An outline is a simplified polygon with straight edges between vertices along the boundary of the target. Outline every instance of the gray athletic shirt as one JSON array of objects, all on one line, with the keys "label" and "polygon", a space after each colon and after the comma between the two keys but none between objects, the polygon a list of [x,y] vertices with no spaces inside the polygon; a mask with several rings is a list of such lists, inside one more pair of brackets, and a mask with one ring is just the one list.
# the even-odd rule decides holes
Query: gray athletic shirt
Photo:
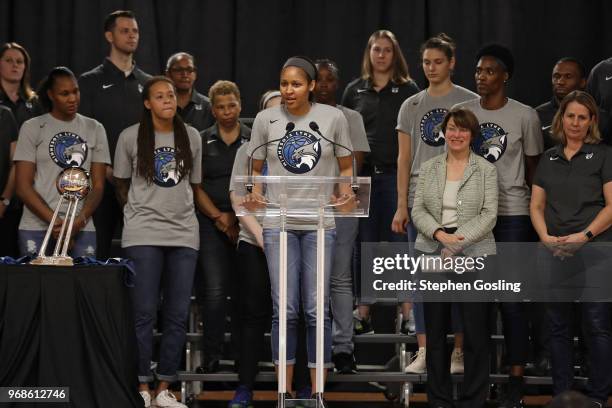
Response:
[{"label": "gray athletic shirt", "polygon": [[[356,151],[369,152],[370,150],[362,117],[358,112],[340,105],[335,106],[344,113],[349,125],[352,148]],[[236,154],[232,171],[231,179],[237,176],[246,176],[248,173],[248,167],[247,144],[240,147]],[[254,235],[242,224],[241,217],[239,217],[240,227],[239,240],[243,240],[253,245],[257,245]],[[230,187],[230,191],[235,191],[241,196],[247,193],[242,183],[232,183]]]},{"label": "gray athletic shirt", "polygon": [[191,184],[199,184],[201,180],[201,139],[197,129],[186,126],[189,138],[193,165],[188,181],[177,172],[174,156],[175,150],[173,133],[155,133],[155,177],[153,182],[149,183],[141,176],[137,174],[137,138],[139,123],[127,128],[120,134],[116,148],[113,172],[115,177],[123,179],[131,179],[127,202],[124,208],[124,225],[122,237],[122,247],[142,245],[184,247],[199,249],[199,228],[195,213],[194,199]]},{"label": "gray athletic shirt", "polygon": [[[234,182],[234,178],[238,176],[244,176],[248,175],[248,158],[247,154],[248,144],[245,143],[237,150],[233,165],[231,176],[230,192],[234,191],[237,195],[242,197],[248,193],[243,183]],[[242,221],[242,217],[238,217],[240,228],[238,241],[242,240],[256,246],[257,242],[255,237],[245,226]],[[257,220],[261,222],[261,218]]]},{"label": "gray athletic shirt", "polygon": [[[99,163],[110,164],[110,157],[107,138],[104,128],[100,123],[93,119],[77,114],[73,120],[68,122],[59,120],[48,113],[25,121],[20,130],[13,161],[28,161],[36,164],[36,170],[34,178],[34,189],[52,210],[56,209],[60,196],[56,187],[56,179],[60,172],[68,167],[77,166],[89,171],[92,163]],[[49,224],[41,219],[24,206],[23,214],[18,229],[38,231],[47,229]],[[91,218],[83,230],[88,231],[96,231]],[[59,213],[65,218],[66,204]],[[81,209],[84,201],[80,201],[77,215]]]},{"label": "gray athletic shirt", "polygon": [[460,86],[453,84],[450,92],[444,96],[434,97],[424,90],[406,99],[401,106],[399,111],[396,129],[410,136],[412,161],[410,172],[408,207],[412,208],[421,165],[428,160],[444,152],[445,148],[445,139],[440,129],[440,125],[449,109],[456,104],[478,98],[478,95]]},{"label": "gray athletic shirt", "polygon": [[473,150],[497,166],[499,186],[499,197],[498,216],[529,215],[530,190],[525,180],[525,161],[524,156],[537,156],[543,152],[543,141],[539,118],[536,111],[532,108],[509,98],[505,106],[496,110],[487,110],[482,108],[478,99],[462,103],[457,105],[471,110],[479,120],[480,126],[480,135],[472,143]]},{"label": "gray athletic shirt", "polygon": [[[335,176],[337,171],[337,157],[349,156],[350,152],[340,146],[335,146],[323,139],[310,128],[310,123],[315,122],[319,127],[319,131],[328,139],[352,149],[349,133],[348,123],[342,111],[334,107],[322,104],[313,103],[308,113],[303,116],[295,116],[290,114],[283,105],[270,108],[260,112],[256,117],[254,122],[248,151],[255,159],[266,160],[268,165],[268,174],[276,176]],[[288,217],[287,222],[287,229],[312,230],[317,228],[317,223],[315,219],[297,218]],[[264,228],[279,228],[279,217],[265,217],[263,223]],[[268,199],[273,202],[277,201],[277,190],[273,185],[269,185],[267,191]],[[289,122],[295,123],[295,128],[286,135],[286,129]],[[257,150],[252,154],[257,147],[265,143],[279,138],[281,139]],[[334,223],[331,217],[326,224],[326,228],[334,228]],[[308,197],[308,191],[304,189],[303,194],[304,198]],[[299,192],[293,197],[300,197]]]}]

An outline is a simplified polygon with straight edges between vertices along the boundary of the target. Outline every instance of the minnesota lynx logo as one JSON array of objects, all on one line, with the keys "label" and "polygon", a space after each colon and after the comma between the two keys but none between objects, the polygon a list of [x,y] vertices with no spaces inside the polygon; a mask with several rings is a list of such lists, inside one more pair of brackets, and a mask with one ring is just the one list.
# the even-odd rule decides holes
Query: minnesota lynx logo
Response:
[{"label": "minnesota lynx logo", "polygon": [[88,147],[85,141],[78,135],[71,132],[60,132],[52,137],[49,144],[49,154],[52,160],[59,166],[63,168],[72,167],[81,167],[87,159]]},{"label": "minnesota lynx logo", "polygon": [[297,174],[303,174],[313,169],[318,162],[321,156],[321,145],[318,139],[310,133],[302,130],[297,130],[289,133],[280,141],[277,150],[277,154],[283,167],[290,172]]},{"label": "minnesota lynx logo", "polygon": [[496,124],[488,122],[480,124],[480,133],[472,143],[472,148],[474,152],[480,155],[492,163],[494,163],[502,157],[507,147],[508,139],[508,135],[503,128]]},{"label": "minnesota lynx logo", "polygon": [[175,149],[171,147],[161,147],[154,150],[154,160],[155,170],[154,181],[158,186],[165,187],[173,187],[180,183],[182,176],[178,171],[175,156]]},{"label": "minnesota lynx logo", "polygon": [[434,146],[441,146],[445,144],[445,138],[440,126],[448,110],[441,108],[436,108],[426,113],[422,118],[420,122],[420,128],[421,138],[427,145]]}]

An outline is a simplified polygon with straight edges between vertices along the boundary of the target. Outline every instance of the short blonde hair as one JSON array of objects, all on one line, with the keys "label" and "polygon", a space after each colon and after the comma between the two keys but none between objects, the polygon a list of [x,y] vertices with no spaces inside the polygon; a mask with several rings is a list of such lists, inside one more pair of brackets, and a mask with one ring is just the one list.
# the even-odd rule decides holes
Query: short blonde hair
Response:
[{"label": "short blonde hair", "polygon": [[209,90],[209,98],[212,105],[214,105],[216,96],[228,95],[232,94],[235,95],[239,102],[241,101],[239,88],[237,86],[234,82],[225,80],[219,80],[212,85]]},{"label": "short blonde hair", "polygon": [[558,110],[554,117],[552,124],[551,133],[554,139],[565,146],[567,144],[567,140],[563,130],[563,125],[562,120],[568,105],[572,102],[575,102],[587,108],[590,114],[592,120],[583,143],[590,144],[599,144],[601,141],[601,137],[598,125],[599,111],[597,104],[591,95],[583,91],[577,90],[571,92],[562,99]]}]

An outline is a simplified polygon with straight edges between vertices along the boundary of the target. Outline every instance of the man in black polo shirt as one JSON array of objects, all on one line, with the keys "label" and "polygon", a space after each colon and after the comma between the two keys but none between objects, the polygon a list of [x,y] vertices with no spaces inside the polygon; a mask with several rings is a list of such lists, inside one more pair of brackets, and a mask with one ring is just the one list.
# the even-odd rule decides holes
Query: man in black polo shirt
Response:
[{"label": "man in black polo shirt", "polygon": [[174,82],[177,92],[177,101],[178,107],[177,111],[185,123],[195,128],[201,132],[214,124],[214,119],[212,115],[209,98],[201,94],[194,88],[194,84],[197,78],[197,69],[193,56],[185,52],[180,52],[173,55],[168,59],[166,67],[166,76]]},{"label": "man in black polo shirt", "polygon": [[[81,96],[80,113],[98,120],[105,128],[108,138],[111,160],[113,160],[118,137],[122,130],[139,121],[143,110],[141,94],[144,83],[151,77],[136,66],[133,55],[137,48],[139,39],[138,25],[133,12],[118,10],[108,15],[104,24],[105,37],[110,45],[110,54],[100,65],[80,76],[79,81]],[[94,215],[97,237],[97,255],[101,260],[110,257],[111,243],[115,229],[122,218],[122,211],[117,202],[112,181],[112,169],[109,165],[107,169],[107,180],[104,197]]]},{"label": "man in black polo shirt", "polygon": [[600,108],[610,112],[612,111],[612,57],[599,62],[592,70],[589,75],[586,89],[594,98]]},{"label": "man in black polo shirt", "polygon": [[[560,101],[568,94],[575,90],[584,90],[586,85],[586,70],[583,64],[577,59],[570,57],[563,57],[555,65],[552,72],[552,88],[553,94],[551,100],[535,108],[538,114],[541,123],[545,149],[553,147],[556,143],[551,136],[551,126],[554,116],[558,110]],[[609,129],[609,113],[600,108],[599,125],[603,141],[609,144],[610,140]]]}]

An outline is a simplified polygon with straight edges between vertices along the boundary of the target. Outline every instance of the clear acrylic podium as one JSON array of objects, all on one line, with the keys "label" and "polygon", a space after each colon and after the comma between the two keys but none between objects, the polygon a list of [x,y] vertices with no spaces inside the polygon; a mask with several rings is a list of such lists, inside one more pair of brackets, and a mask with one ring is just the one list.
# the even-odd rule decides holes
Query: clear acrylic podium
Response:
[{"label": "clear acrylic podium", "polygon": [[[250,204],[249,209],[241,205],[236,214],[239,216],[252,215],[259,217],[279,217],[278,224],[280,228],[279,269],[280,276],[279,301],[279,333],[278,408],[293,407],[297,404],[304,407],[323,407],[322,398],[324,387],[324,300],[326,295],[324,281],[324,250],[325,228],[335,217],[369,217],[370,177],[326,177],[304,176],[238,176],[232,181],[232,185],[245,185],[250,182],[256,186],[254,191],[263,192],[257,198],[257,208]],[[287,287],[287,219],[298,219],[302,222],[306,221],[317,226],[317,245],[316,350],[316,378],[317,398],[312,400],[285,400],[286,385]],[[245,187],[244,192],[233,191],[238,196],[247,194]],[[351,195],[343,196],[340,191],[350,191]]]}]

